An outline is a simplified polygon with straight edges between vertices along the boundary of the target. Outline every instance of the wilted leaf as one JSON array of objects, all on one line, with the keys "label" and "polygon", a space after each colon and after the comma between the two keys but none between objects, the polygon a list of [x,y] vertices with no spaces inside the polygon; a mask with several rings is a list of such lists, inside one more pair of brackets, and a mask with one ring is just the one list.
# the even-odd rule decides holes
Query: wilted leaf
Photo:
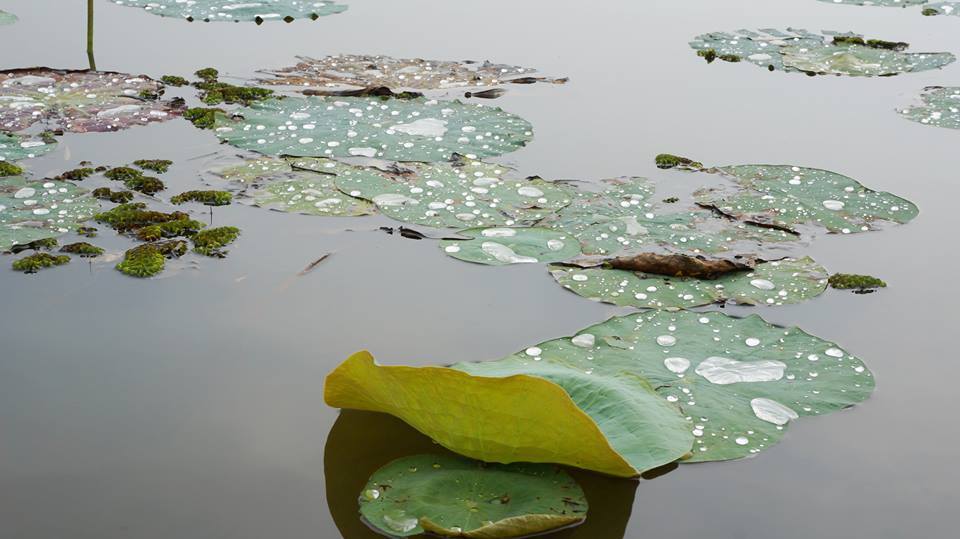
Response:
[{"label": "wilted leaf", "polygon": [[474,228],[460,231],[456,234],[470,238],[466,240],[442,240],[440,246],[448,255],[461,260],[490,265],[501,265],[542,262],[546,263],[572,259],[580,254],[579,243],[573,238],[563,233],[541,228]]},{"label": "wilted leaf", "polygon": [[448,160],[456,153],[480,157],[500,155],[521,148],[532,139],[532,128],[528,122],[498,108],[451,101],[365,97],[289,97],[262,101],[236,111],[237,120],[218,113],[215,125],[218,136],[231,145],[266,154],[317,157],[373,157],[390,160],[431,162]]},{"label": "wilted leaf", "polygon": [[117,4],[132,7],[140,7],[156,15],[206,21],[254,21],[258,23],[268,20],[284,20],[288,22],[293,20],[306,18],[315,19],[322,16],[343,12],[347,9],[346,5],[338,4],[331,0],[252,0],[246,1],[224,0],[110,0]]},{"label": "wilted leaf", "polygon": [[911,107],[900,111],[906,118],[924,124],[953,129],[960,129],[960,87],[928,87],[921,97],[923,104]]},{"label": "wilted leaf", "polygon": [[43,238],[53,238],[72,231],[81,223],[91,218],[99,210],[99,202],[86,194],[86,190],[80,188],[69,182],[45,180],[29,180],[22,176],[0,178],[0,250],[6,250],[17,244],[23,244]]},{"label": "wilted leaf", "polygon": [[56,142],[49,143],[45,142],[38,137],[29,137],[13,134],[0,132],[0,161],[7,161],[9,162],[36,157],[46,154],[56,146]]},{"label": "wilted leaf", "polygon": [[386,535],[404,537],[429,532],[440,536],[488,539],[523,537],[581,523],[586,517],[588,506],[583,491],[573,478],[556,466],[543,464],[488,464],[456,456],[423,454],[396,459],[375,472],[359,496],[360,511],[366,522]]}]

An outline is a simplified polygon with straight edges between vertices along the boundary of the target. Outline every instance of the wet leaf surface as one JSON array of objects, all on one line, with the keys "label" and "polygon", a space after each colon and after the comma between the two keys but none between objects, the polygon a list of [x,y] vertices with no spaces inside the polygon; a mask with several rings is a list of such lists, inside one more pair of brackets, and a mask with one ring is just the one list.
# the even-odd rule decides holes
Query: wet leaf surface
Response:
[{"label": "wet leaf surface", "polygon": [[117,4],[132,7],[143,8],[150,13],[162,16],[202,21],[253,21],[259,23],[265,21],[277,20],[312,19],[345,11],[348,6],[329,0],[251,0],[247,1],[221,0],[110,0]]},{"label": "wet leaf surface", "polygon": [[899,112],[906,118],[923,124],[954,129],[960,129],[960,87],[930,87],[925,90],[921,97],[923,104],[910,107]]},{"label": "wet leaf surface", "polygon": [[18,17],[15,14],[0,10],[0,26],[8,25],[13,24],[18,21]]},{"label": "wet leaf surface", "polygon": [[56,145],[55,140],[49,143],[42,140],[38,137],[32,137],[0,132],[0,161],[6,161],[10,162],[37,157],[45,154],[52,150]]},{"label": "wet leaf surface", "polygon": [[456,232],[471,239],[464,240],[445,240],[440,242],[440,246],[447,255],[465,261],[489,265],[500,265],[556,262],[570,259],[580,255],[579,243],[573,238],[563,233],[541,228],[474,228]]},{"label": "wet leaf surface", "polygon": [[21,176],[0,178],[0,251],[9,249],[13,246],[45,238],[53,238],[74,230],[78,225],[91,218],[99,210],[99,201],[87,195],[87,191],[69,182],[45,180],[31,180]]}]

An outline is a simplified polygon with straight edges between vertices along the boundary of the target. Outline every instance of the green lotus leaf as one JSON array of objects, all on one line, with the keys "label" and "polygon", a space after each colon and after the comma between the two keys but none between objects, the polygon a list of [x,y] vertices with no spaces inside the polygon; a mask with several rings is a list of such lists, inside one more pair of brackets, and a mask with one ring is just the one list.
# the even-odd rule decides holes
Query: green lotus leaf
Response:
[{"label": "green lotus leaf", "polygon": [[933,53],[908,53],[903,50],[909,46],[905,43],[898,43],[879,40],[865,40],[858,35],[827,32],[822,35],[796,29],[782,31],[774,29],[765,29],[757,31],[742,30],[735,33],[715,32],[699,36],[689,45],[710,62],[717,59],[733,62],[745,61],[768,69],[813,74],[829,74],[855,76],[886,76],[941,68],[955,61],[955,56],[949,52]]},{"label": "green lotus leaf", "polygon": [[723,213],[742,220],[791,229],[801,226],[822,228],[834,233],[856,233],[875,229],[878,222],[906,223],[916,217],[919,211],[911,202],[886,192],[872,191],[851,178],[830,171],[787,165],[739,165],[723,167],[713,170],[728,177],[734,184],[722,187],[698,190],[695,194],[698,203],[714,207]]},{"label": "green lotus leaf", "polygon": [[217,134],[224,141],[234,146],[270,155],[286,155],[312,157],[374,157],[388,160],[432,162],[449,160],[456,153],[477,157],[494,156],[514,151],[527,144],[532,138],[532,126],[524,120],[495,107],[424,99],[383,99],[376,97],[289,97],[264,100],[236,111],[237,120],[218,113],[215,123]]},{"label": "green lotus leaf", "polygon": [[72,231],[81,223],[91,218],[99,209],[99,201],[87,195],[87,191],[69,182],[45,180],[30,180],[22,176],[0,178],[0,250],[6,250],[16,245],[47,238],[53,238]]},{"label": "green lotus leaf", "polygon": [[579,244],[575,239],[561,232],[540,228],[475,228],[458,231],[458,235],[470,238],[466,240],[442,240],[439,245],[448,255],[461,260],[490,265],[501,265],[544,262],[556,262],[573,258],[580,254]]},{"label": "green lotus leaf", "polygon": [[462,157],[453,162],[429,164],[409,163],[404,170],[389,172],[371,167],[341,167],[335,171],[337,187],[346,194],[372,201],[385,215],[402,222],[440,228],[460,228],[466,225],[477,227],[532,225],[571,203],[572,193],[568,187],[538,178],[528,179],[507,179],[510,168]]},{"label": "green lotus leaf", "polygon": [[654,205],[646,201],[653,193],[653,186],[644,178],[619,178],[601,182],[605,189],[600,192],[579,192],[571,204],[543,221],[539,226],[570,234],[580,242],[583,254],[592,255],[614,255],[620,253],[661,247],[698,253],[756,251],[762,244],[773,245],[794,241],[796,237],[783,231],[767,229],[716,217],[707,211],[699,211],[658,214]]},{"label": "green lotus leaf", "polygon": [[[494,362],[460,363],[452,367],[479,376],[508,376],[516,374],[538,374],[547,369],[599,380],[628,376],[646,381],[665,400],[675,404],[693,424],[691,432],[695,438],[691,462],[737,459],[759,452],[780,441],[789,422],[799,417],[821,415],[848,407],[867,399],[874,388],[874,378],[861,361],[832,343],[808,334],[799,329],[774,326],[755,315],[738,319],[719,313],[654,310],[615,318],[583,330],[571,338],[554,339]],[[619,416],[627,413],[608,400],[606,408],[617,408]],[[604,406],[600,396],[594,394],[594,407]],[[576,390],[560,382],[556,382],[570,392]]]},{"label": "green lotus leaf", "polygon": [[49,143],[45,142],[38,137],[26,137],[14,134],[0,132],[0,161],[6,161],[10,162],[37,157],[46,154],[56,146],[56,142]]},{"label": "green lotus leaf", "polygon": [[43,68],[31,68],[0,71],[0,130],[21,131],[41,121],[47,129],[59,129],[76,133],[115,131],[133,126],[168,120],[180,114],[181,107],[173,103],[143,96],[155,96],[162,90],[163,84],[145,77],[120,73],[82,70],[72,71]]},{"label": "green lotus leaf", "polygon": [[512,538],[537,534],[582,523],[586,517],[588,504],[582,489],[573,478],[557,466],[546,464],[490,464],[457,456],[421,454],[397,459],[378,469],[371,477],[359,496],[360,513],[369,525],[387,535],[404,537],[429,532],[444,537],[487,538]]},{"label": "green lotus leaf", "polygon": [[252,0],[239,2],[234,0],[112,0],[116,4],[132,7],[143,8],[150,13],[162,16],[207,21],[255,21],[259,23],[268,20],[284,20],[289,22],[295,19],[316,18],[345,11],[347,6],[328,0]]},{"label": "green lotus leaf", "polygon": [[551,266],[551,274],[559,284],[579,295],[593,300],[623,306],[660,309],[689,308],[716,303],[731,302],[742,305],[780,305],[797,303],[816,297],[826,290],[828,274],[825,269],[810,258],[788,259],[759,263],[754,270],[729,273],[713,280],[645,275],[630,271],[604,268],[583,268]]},{"label": "green lotus leaf", "polygon": [[[299,56],[297,65],[267,72],[274,77],[261,81],[270,84],[323,89],[334,88],[352,88],[387,87],[395,91],[414,90],[438,90],[454,88],[495,87],[519,78],[529,82],[537,70],[530,68],[486,62],[426,60],[417,58],[396,58],[379,55],[355,55],[343,54],[317,59]],[[555,81],[538,77],[535,80]]]},{"label": "green lotus leaf", "polygon": [[924,104],[915,106],[899,111],[906,118],[923,124],[954,129],[960,129],[960,87],[931,87],[926,89],[921,98]]},{"label": "green lotus leaf", "polygon": [[0,26],[13,24],[18,21],[18,17],[14,14],[1,10],[0,11]]},{"label": "green lotus leaf", "polygon": [[899,7],[906,7],[924,4],[930,0],[820,0],[818,1],[838,4],[842,4],[862,6]]},{"label": "green lotus leaf", "polygon": [[945,15],[960,16],[960,2],[933,2],[924,6],[924,15]]}]

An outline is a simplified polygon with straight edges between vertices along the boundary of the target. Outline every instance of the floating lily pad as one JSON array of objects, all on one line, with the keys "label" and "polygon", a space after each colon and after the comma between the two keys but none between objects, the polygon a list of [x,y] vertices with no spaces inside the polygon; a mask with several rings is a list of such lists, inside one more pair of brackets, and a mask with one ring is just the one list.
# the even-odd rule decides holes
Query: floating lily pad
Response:
[{"label": "floating lily pad", "polygon": [[456,233],[471,238],[467,240],[445,240],[440,242],[440,246],[448,255],[461,260],[490,265],[501,265],[546,262],[556,262],[573,258],[580,254],[579,244],[576,239],[563,233],[541,228],[472,228]]},{"label": "floating lily pad", "polygon": [[929,87],[921,97],[923,105],[915,106],[899,111],[906,118],[923,124],[954,129],[960,129],[960,87]]},{"label": "floating lily pad", "polygon": [[537,534],[582,523],[586,517],[588,505],[581,487],[565,472],[556,466],[541,464],[489,464],[456,456],[442,455],[416,455],[395,460],[375,471],[359,496],[360,512],[368,524],[387,535],[404,537],[429,532],[442,537],[512,538]]},{"label": "floating lily pad", "polygon": [[483,226],[514,226],[532,225],[570,203],[571,191],[564,186],[541,179],[509,179],[505,177],[512,171],[507,167],[464,158],[451,163],[413,164],[395,174],[370,167],[338,167],[335,181],[338,188],[346,194],[372,201],[386,215],[399,221],[439,228],[459,228],[466,225]]},{"label": "floating lily pad", "polygon": [[86,191],[69,182],[44,180],[30,180],[21,176],[0,178],[0,250],[7,250],[15,245],[29,243],[36,240],[56,237],[74,230],[79,224],[91,218],[99,210],[99,201],[86,195]]},{"label": "floating lily pad", "polygon": [[601,302],[641,308],[688,308],[715,303],[731,302],[743,305],[778,305],[798,303],[817,296],[826,290],[828,273],[810,257],[759,263],[754,270],[729,273],[715,279],[703,279],[646,275],[618,269],[551,266],[551,273],[557,282],[578,295]]},{"label": "floating lily pad", "polygon": [[47,143],[37,137],[27,137],[14,134],[0,132],[0,161],[7,161],[9,162],[38,157],[47,153],[55,147],[56,143]]},{"label": "floating lily pad", "polygon": [[487,62],[426,60],[417,58],[398,58],[376,55],[335,55],[317,59],[300,56],[298,65],[267,72],[275,77],[262,81],[271,84],[318,88],[352,88],[387,87],[395,91],[412,90],[438,90],[454,88],[492,87],[513,81],[532,82],[543,80],[551,82],[556,80],[534,77],[535,69]]},{"label": "floating lily pad", "polygon": [[[834,344],[796,329],[774,326],[755,315],[741,319],[715,313],[653,311],[618,317],[578,332],[574,337],[551,340],[495,362],[462,363],[452,366],[478,376],[506,376],[540,372],[547,367],[597,379],[631,376],[646,380],[660,396],[677,405],[693,423],[692,431],[695,441],[690,462],[724,460],[745,457],[770,447],[781,439],[788,422],[799,417],[819,415],[846,408],[868,398],[874,387],[874,379],[863,363]],[[575,390],[561,383],[573,398]]]},{"label": "floating lily pad", "polygon": [[142,97],[159,93],[163,84],[145,77],[119,73],[82,70],[73,71],[44,68],[29,68],[0,71],[0,129],[12,131],[23,130],[40,121],[50,129],[57,128],[72,132],[94,132],[115,131],[133,126],[168,120],[180,114],[180,109],[170,102]]},{"label": "floating lily pad", "polygon": [[771,70],[780,70],[813,74],[829,74],[855,76],[886,76],[941,68],[955,61],[955,56],[949,52],[931,53],[908,53],[903,51],[908,44],[863,39],[853,34],[836,35],[826,32],[822,35],[796,29],[781,30],[765,29],[757,31],[742,30],[735,33],[716,32],[699,36],[689,44],[702,56],[712,62],[714,58],[733,62],[746,61]]},{"label": "floating lily pad", "polygon": [[923,14],[928,16],[941,15],[945,15],[960,16],[960,2],[933,2],[924,6]]},{"label": "floating lily pad", "polygon": [[250,0],[246,1],[222,0],[111,0],[117,4],[132,7],[143,8],[149,12],[160,16],[182,18],[189,20],[216,21],[253,21],[259,23],[269,20],[283,20],[287,22],[297,19],[312,19],[345,11],[347,6],[328,0]]},{"label": "floating lily pad", "polygon": [[18,21],[18,17],[14,14],[1,10],[0,11],[0,26],[13,24]]},{"label": "floating lily pad", "polygon": [[844,4],[862,6],[898,7],[906,7],[924,4],[930,0],[820,0],[818,1],[839,4]]},{"label": "floating lily pad", "polygon": [[760,245],[794,241],[796,236],[782,231],[761,228],[716,217],[707,211],[699,211],[658,214],[654,205],[646,200],[653,194],[653,186],[644,178],[621,178],[602,182],[605,188],[602,192],[579,194],[572,203],[538,225],[570,234],[579,240],[584,255],[613,255],[618,253],[663,247],[698,253],[709,253],[744,250],[755,251]]},{"label": "floating lily pad", "polygon": [[532,140],[532,126],[524,120],[495,107],[424,99],[387,99],[360,97],[289,97],[280,99],[269,99],[235,111],[241,118],[233,119],[222,114],[216,116],[215,128],[219,137],[231,145],[265,154],[316,157],[373,157],[390,160],[431,162],[448,160],[456,153],[481,157],[499,155],[519,149]]},{"label": "floating lily pad", "polygon": [[833,233],[855,233],[875,229],[878,222],[906,223],[916,217],[919,209],[911,202],[886,192],[878,192],[867,188],[855,180],[837,173],[816,169],[786,165],[738,165],[714,169],[736,183],[732,186],[699,190],[695,195],[699,203],[714,207],[725,214],[743,220],[791,229],[801,226],[823,228]]}]

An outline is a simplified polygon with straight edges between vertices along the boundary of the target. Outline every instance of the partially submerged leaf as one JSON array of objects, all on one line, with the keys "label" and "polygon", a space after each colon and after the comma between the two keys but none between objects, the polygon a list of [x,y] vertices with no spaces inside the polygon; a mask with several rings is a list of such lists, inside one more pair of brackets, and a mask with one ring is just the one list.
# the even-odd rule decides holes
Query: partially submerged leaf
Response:
[{"label": "partially submerged leaf", "polygon": [[712,207],[725,214],[741,220],[795,230],[801,226],[822,228],[834,233],[855,233],[875,229],[878,222],[906,223],[916,217],[919,209],[911,202],[886,192],[878,192],[867,188],[852,178],[830,171],[787,165],[738,165],[710,169],[725,176],[734,183],[728,186],[699,190],[695,195],[698,203]]},{"label": "partially submerged leaf", "polygon": [[946,15],[960,16],[960,2],[952,1],[947,2],[933,2],[926,5],[923,10],[923,14],[927,16]]},{"label": "partially submerged leaf", "polygon": [[[297,65],[266,72],[274,77],[261,81],[269,84],[284,85],[311,88],[357,88],[386,87],[394,91],[413,90],[440,90],[456,88],[495,87],[516,79],[528,79],[536,73],[535,69],[489,62],[428,60],[417,58],[396,58],[378,55],[356,55],[342,54],[317,59],[299,56]],[[560,82],[556,79],[537,77],[535,81]]]},{"label": "partially submerged leaf", "polygon": [[18,17],[15,14],[0,10],[0,26],[13,24],[18,21]]},{"label": "partially submerged leaf", "polygon": [[461,260],[490,265],[503,265],[529,263],[543,263],[556,262],[573,258],[580,254],[579,244],[576,239],[560,232],[539,228],[475,228],[458,231],[457,234],[469,238],[465,240],[442,240],[439,245],[448,255]]},{"label": "partially submerged leaf", "polygon": [[[537,373],[494,378],[479,376],[444,367],[378,366],[367,352],[360,352],[350,357],[326,378],[324,390],[326,404],[335,407],[384,412],[397,416],[442,445],[460,454],[491,462],[554,462],[628,478],[680,458],[689,450],[692,442],[689,425],[672,406],[655,395],[647,383],[631,374],[603,380],[580,372],[560,372],[549,380]],[[570,387],[570,395],[560,385],[561,381]]]},{"label": "partially submerged leaf", "polygon": [[232,0],[110,0],[117,4],[132,7],[144,8],[150,13],[163,16],[210,22],[215,21],[251,21],[259,23],[269,20],[283,20],[287,22],[297,19],[312,19],[345,11],[348,6],[329,0],[252,0],[240,2]]},{"label": "partially submerged leaf", "polygon": [[68,182],[45,180],[29,180],[22,176],[0,178],[0,251],[8,249],[15,245],[27,243],[39,239],[56,237],[71,231],[94,215],[99,210],[99,201],[87,195],[87,191]]},{"label": "partially submerged leaf", "polygon": [[583,523],[589,507],[583,491],[574,479],[557,466],[542,464],[489,464],[456,456],[422,454],[397,459],[378,469],[372,476],[359,496],[360,512],[368,524],[386,535],[404,537],[429,532],[439,536],[490,539],[523,537]]},{"label": "partially submerged leaf", "polygon": [[910,107],[899,111],[906,118],[923,124],[954,129],[960,129],[960,87],[927,87],[921,97],[923,104]]},{"label": "partially submerged leaf", "polygon": [[715,58],[728,61],[746,61],[771,70],[780,70],[823,75],[827,74],[857,76],[886,76],[941,68],[955,61],[955,56],[949,52],[929,53],[907,53],[902,50],[907,45],[879,40],[866,40],[854,34],[838,34],[834,32],[825,32],[821,35],[798,29],[763,29],[758,31],[742,30],[734,33],[716,32],[699,36],[689,44],[710,63]]},{"label": "partially submerged leaf", "polygon": [[73,71],[45,68],[29,68],[0,71],[0,130],[21,131],[40,121],[48,127],[76,133],[114,131],[133,126],[168,120],[180,114],[182,108],[178,104],[140,96],[158,94],[162,89],[162,84],[147,77],[120,73],[82,70]]},{"label": "partially submerged leaf", "polygon": [[[25,159],[34,158],[46,154],[56,146],[56,142],[49,143],[44,141],[38,137],[29,137],[8,133],[0,132],[0,161],[10,162]],[[0,110],[2,110],[2,104],[0,104]]]},{"label": "partially submerged leaf", "polygon": [[931,0],[820,0],[818,1],[839,4],[844,4],[862,6],[898,7],[905,7],[924,4]]},{"label": "partially submerged leaf", "polygon": [[[551,340],[495,362],[463,363],[453,366],[477,376],[505,376],[542,373],[547,369],[597,381],[626,376],[645,381],[662,398],[678,406],[682,414],[693,422],[691,431],[695,439],[692,458],[683,462],[715,461],[745,457],[770,447],[781,439],[788,422],[799,417],[819,415],[846,408],[868,398],[874,387],[873,377],[861,361],[833,344],[797,329],[770,325],[757,315],[739,319],[716,313],[652,311],[613,318],[579,332],[575,337]],[[593,394],[591,400],[620,416],[632,415],[613,401]]]},{"label": "partially submerged leaf", "polygon": [[289,97],[269,99],[238,110],[233,118],[218,113],[215,124],[216,132],[221,139],[234,146],[270,155],[287,155],[309,157],[342,157],[359,156],[391,160],[431,162],[449,160],[456,153],[481,157],[499,155],[517,150],[532,140],[532,127],[528,122],[499,108],[448,101],[367,97]]},{"label": "partially submerged leaf", "polygon": [[602,268],[573,268],[554,265],[550,269],[555,281],[578,295],[594,300],[622,306],[663,309],[670,308],[689,308],[716,303],[731,302],[742,305],[780,305],[798,303],[817,296],[826,289],[827,271],[807,256],[801,259],[786,259],[757,264],[755,269],[729,273],[712,280],[645,275],[630,271]]}]

